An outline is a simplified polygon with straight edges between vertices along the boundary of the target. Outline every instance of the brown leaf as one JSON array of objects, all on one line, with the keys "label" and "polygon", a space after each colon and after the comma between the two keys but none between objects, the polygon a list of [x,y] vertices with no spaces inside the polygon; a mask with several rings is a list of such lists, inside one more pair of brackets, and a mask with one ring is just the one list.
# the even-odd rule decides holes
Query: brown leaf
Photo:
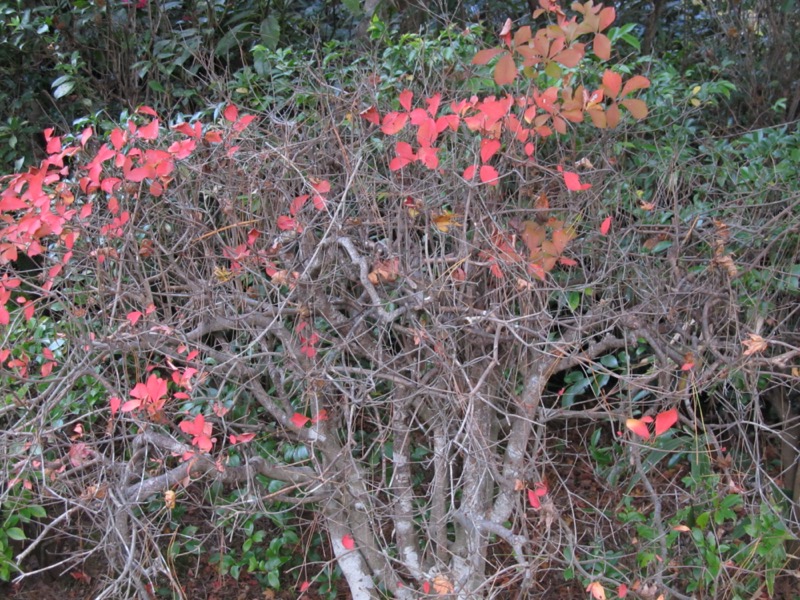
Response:
[{"label": "brown leaf", "polygon": [[371,272],[369,273],[368,278],[371,283],[376,284],[383,282],[393,282],[397,280],[399,275],[399,258],[396,257],[391,259],[376,261]]},{"label": "brown leaf", "polygon": [[746,356],[750,356],[754,354],[762,352],[767,349],[768,345],[767,340],[756,334],[750,334],[748,339],[742,341],[742,345],[746,348],[742,355]]},{"label": "brown leaf", "polygon": [[447,578],[442,575],[437,575],[433,580],[433,585],[432,585],[434,592],[438,595],[445,595],[453,593],[454,589],[453,585]]}]

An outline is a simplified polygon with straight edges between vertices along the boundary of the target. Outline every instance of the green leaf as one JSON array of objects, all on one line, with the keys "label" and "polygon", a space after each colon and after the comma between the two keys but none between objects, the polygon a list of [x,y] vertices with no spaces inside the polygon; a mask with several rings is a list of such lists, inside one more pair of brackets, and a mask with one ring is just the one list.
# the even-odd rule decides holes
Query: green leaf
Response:
[{"label": "green leaf", "polygon": [[67,95],[74,89],[75,85],[75,81],[69,81],[60,85],[54,90],[53,95],[55,99],[59,99]]},{"label": "green leaf", "polygon": [[628,34],[624,34],[619,37],[623,40],[638,51],[641,51],[641,45],[639,41],[635,36]]},{"label": "green leaf", "polygon": [[278,589],[280,588],[280,581],[279,577],[278,572],[273,570],[268,573],[267,577],[269,585],[273,588]]},{"label": "green leaf", "polygon": [[36,505],[32,505],[26,508],[27,514],[31,517],[40,518],[44,518],[48,515],[45,510],[42,506]]},{"label": "green leaf", "polygon": [[148,83],[148,87],[153,91],[160,93],[165,93],[166,91],[162,84],[159,82],[155,80],[149,80]]},{"label": "green leaf", "polygon": [[219,41],[215,49],[215,55],[219,57],[225,56],[233,48],[238,45],[239,41],[237,36],[248,23],[240,23],[226,32],[224,36]]},{"label": "green leaf", "polygon": [[600,361],[602,365],[610,369],[614,369],[619,366],[619,362],[615,355],[606,355],[601,358]]},{"label": "green leaf", "polygon": [[568,292],[568,304],[571,310],[574,311],[579,307],[581,299],[581,293],[576,291]]},{"label": "green leaf", "polygon": [[261,43],[267,48],[274,51],[278,46],[280,39],[280,24],[276,16],[271,14],[261,22],[259,32]]},{"label": "green leaf", "polygon": [[26,539],[26,535],[22,529],[17,527],[11,527],[6,530],[7,536],[12,539],[18,541],[22,541]]},{"label": "green leaf", "polygon": [[357,17],[361,16],[363,12],[360,2],[360,0],[341,0],[346,9],[350,12],[352,16]]},{"label": "green leaf", "polygon": [[653,248],[651,252],[652,254],[656,254],[662,252],[667,249],[671,247],[674,243],[670,240],[663,240],[656,244]]}]

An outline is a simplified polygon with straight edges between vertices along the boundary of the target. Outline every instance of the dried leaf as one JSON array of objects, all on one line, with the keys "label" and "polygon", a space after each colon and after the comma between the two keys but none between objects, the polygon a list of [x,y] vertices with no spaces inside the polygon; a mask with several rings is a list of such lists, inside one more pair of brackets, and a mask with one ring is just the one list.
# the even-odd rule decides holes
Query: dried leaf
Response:
[{"label": "dried leaf", "polygon": [[762,352],[767,349],[768,345],[767,340],[756,334],[750,334],[748,339],[742,341],[742,345],[745,347],[744,356],[750,356],[754,354]]},{"label": "dried leaf", "polygon": [[447,578],[442,575],[437,575],[433,580],[433,585],[432,583],[433,591],[438,595],[445,595],[453,593],[454,589],[453,585]]},{"label": "dried leaf", "polygon": [[462,224],[458,221],[459,216],[455,213],[449,212],[443,212],[432,218],[435,227],[442,233],[447,233],[451,227],[457,227]]},{"label": "dried leaf", "polygon": [[594,581],[596,582],[592,582],[587,586],[586,591],[590,593],[592,597],[596,600],[606,600],[605,590],[600,582]]}]

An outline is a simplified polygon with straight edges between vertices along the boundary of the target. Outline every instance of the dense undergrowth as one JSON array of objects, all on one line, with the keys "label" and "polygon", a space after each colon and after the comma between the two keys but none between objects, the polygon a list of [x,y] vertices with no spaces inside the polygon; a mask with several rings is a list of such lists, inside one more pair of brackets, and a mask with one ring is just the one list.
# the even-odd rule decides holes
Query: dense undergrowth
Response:
[{"label": "dense undergrowth", "polygon": [[[473,64],[474,55],[497,40],[494,26],[453,26],[431,34],[399,33],[376,17],[360,47],[332,38],[311,48],[280,43],[293,22],[251,10],[198,13],[194,39],[182,28],[179,4],[116,7],[76,3],[73,18],[102,24],[69,41],[48,8],[34,9],[24,27],[39,27],[58,78],[52,82],[53,100],[69,102],[62,128],[34,141],[38,116],[10,117],[0,134],[16,141],[2,158],[8,173],[0,206],[0,371],[3,487],[0,521],[0,580],[18,582],[44,572],[68,573],[92,586],[93,597],[183,597],[187,577],[204,560],[235,579],[252,573],[265,588],[297,590],[313,597],[448,597],[563,597],[716,598],[792,597],[800,477],[797,473],[800,267],[800,136],[794,123],[782,123],[792,96],[764,107],[758,118],[775,124],[749,128],[730,114],[743,98],[724,61],[685,63],[686,55],[642,56],[638,28],[616,24],[605,32],[624,62],[612,68],[624,79],[646,75],[647,118],[601,129],[568,120],[563,135],[538,130],[525,139],[466,120],[494,109],[473,100],[456,127],[438,132],[435,168],[411,122],[461,113],[450,102],[544,90],[566,74],[613,100],[607,62],[591,50],[579,65],[549,64],[498,86],[496,67]],[[18,90],[2,89],[19,112],[41,90],[24,82]],[[142,26],[129,32],[140,44],[118,37],[114,18]],[[539,127],[557,127],[547,102],[537,104]],[[79,49],[91,46],[108,55],[93,65]],[[122,109],[123,88],[142,101]],[[395,131],[394,122],[408,112],[409,126]],[[201,51],[213,37],[213,57]]]}]

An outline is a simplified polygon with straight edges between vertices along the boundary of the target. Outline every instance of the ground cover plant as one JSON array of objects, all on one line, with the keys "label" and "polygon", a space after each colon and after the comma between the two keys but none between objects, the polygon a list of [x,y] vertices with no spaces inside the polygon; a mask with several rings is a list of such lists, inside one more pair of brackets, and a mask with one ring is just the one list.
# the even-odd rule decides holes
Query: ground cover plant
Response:
[{"label": "ground cover plant", "polygon": [[[792,404],[797,371],[798,211],[796,133],[778,127],[731,138],[698,140],[687,124],[732,91],[723,81],[687,81],[645,59],[613,60],[616,45],[636,46],[630,28],[616,26],[614,9],[589,2],[568,7],[542,0],[531,25],[504,24],[494,48],[475,48],[468,65],[458,61],[475,34],[449,31],[441,37],[444,69],[425,69],[425,40],[412,36],[387,51],[394,73],[354,64],[355,77],[340,86],[310,70],[305,89],[282,75],[303,70],[287,51],[260,50],[259,77],[271,72],[275,99],[262,102],[249,92],[264,81],[245,72],[214,113],[172,119],[143,104],[106,129],[87,122],[72,133],[44,132],[46,158],[36,167],[4,177],[0,202],[0,376],[2,383],[3,469],[0,578],[21,581],[38,572],[69,572],[100,597],[186,597],[187,574],[205,559],[221,573],[311,597],[546,597],[558,588],[568,597],[727,598],[776,595],[793,547],[799,484],[792,467],[800,437]],[[371,31],[378,40],[387,33],[376,20]]]}]

